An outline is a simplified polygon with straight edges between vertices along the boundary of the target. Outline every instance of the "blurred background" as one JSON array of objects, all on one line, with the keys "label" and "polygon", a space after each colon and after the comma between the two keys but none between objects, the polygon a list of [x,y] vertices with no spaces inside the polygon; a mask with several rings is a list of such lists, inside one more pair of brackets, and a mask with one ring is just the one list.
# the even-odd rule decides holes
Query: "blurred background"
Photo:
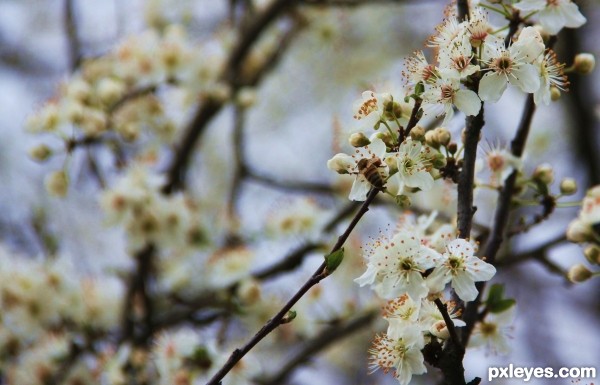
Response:
[{"label": "blurred background", "polygon": [[[242,138],[235,145],[239,114],[233,104],[226,104],[207,126],[188,173],[190,191],[213,208],[210,218],[218,244],[231,245],[232,239],[248,246],[255,256],[251,268],[256,272],[277,262],[279,258],[308,245],[298,268],[261,283],[262,297],[272,302],[259,318],[232,323],[227,333],[231,341],[245,341],[281,305],[318,265],[325,250],[344,229],[337,220],[326,234],[321,227],[348,207],[347,195],[351,180],[339,177],[326,168],[326,161],[339,151],[348,151],[347,134],[353,131],[352,104],[364,90],[371,89],[402,97],[405,91],[401,74],[405,58],[424,44],[444,15],[445,2],[429,0],[328,1],[304,0],[294,7],[292,16],[280,19],[258,41],[267,53],[274,46],[282,53],[248,91],[251,106],[245,109]],[[99,203],[100,193],[123,173],[107,150],[91,148],[36,164],[27,153],[42,142],[60,146],[60,140],[49,134],[36,135],[25,130],[27,120],[61,92],[59,87],[80,71],[84,62],[105,56],[131,37],[148,30],[163,31],[176,24],[186,32],[186,41],[209,60],[231,45],[228,31],[244,14],[250,1],[174,0],[0,0],[0,237],[6,254],[15,258],[44,259],[50,238],[55,252],[71,260],[78,270],[91,275],[131,268],[124,231],[107,225]],[[500,356],[484,349],[467,350],[466,378],[485,377],[489,366],[600,367],[599,286],[597,279],[573,286],[564,277],[569,267],[584,260],[582,248],[563,239],[566,226],[578,214],[578,207],[556,209],[551,218],[506,242],[495,281],[505,283],[507,295],[517,299],[517,315],[511,334],[512,353]],[[381,201],[367,215],[352,238],[342,272],[321,285],[298,305],[298,319],[270,339],[274,339],[251,355],[258,369],[254,376],[268,382],[287,361],[324,330],[334,330],[355,315],[368,315],[346,336],[307,357],[279,383],[302,384],[392,384],[396,380],[381,373],[368,375],[367,349],[373,336],[386,328],[380,319],[371,315],[381,305],[367,288],[359,288],[352,280],[363,272],[360,245],[395,226],[402,212]],[[525,155],[525,173],[546,162],[553,167],[556,181],[573,176],[580,187],[573,201],[581,198],[589,187],[600,184],[599,75],[597,71],[585,77],[570,75],[571,90],[549,106],[538,107]],[[167,87],[156,91],[173,126],[172,139],[155,143],[151,139],[124,146],[127,154],[156,154],[155,168],[164,172],[198,104],[189,94]],[[493,144],[509,144],[520,118],[524,95],[510,88],[498,104],[486,106],[481,155]],[[588,21],[581,29],[561,31],[556,48],[559,60],[569,65],[576,52],[599,53],[600,3],[590,0],[576,2]],[[415,212],[437,211],[450,218],[455,214],[455,198],[449,186],[440,185],[414,203]],[[48,197],[43,179],[68,162],[71,181],[67,198]],[[488,191],[476,192],[476,223],[484,227],[491,225],[496,194]],[[440,378],[432,367],[428,375],[413,378],[414,384],[432,384]],[[447,127],[457,139],[465,123],[460,113]],[[235,173],[241,150],[249,173],[238,182]],[[308,220],[284,232],[286,216]],[[254,1],[256,9],[268,6],[268,0]],[[495,383],[516,384],[522,380],[499,380]],[[231,199],[232,183],[240,183]],[[532,216],[536,208],[518,213]],[[216,329],[214,325],[205,328],[209,335]],[[224,354],[236,345],[224,345]],[[572,380],[552,380],[558,385]],[[96,167],[103,178],[94,177]],[[535,251],[550,242],[553,246]]]}]

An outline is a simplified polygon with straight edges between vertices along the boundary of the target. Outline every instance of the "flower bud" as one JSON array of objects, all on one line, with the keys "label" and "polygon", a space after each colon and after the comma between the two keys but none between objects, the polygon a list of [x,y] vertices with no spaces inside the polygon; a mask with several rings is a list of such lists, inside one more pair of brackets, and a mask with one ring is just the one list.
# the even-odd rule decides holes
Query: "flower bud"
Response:
[{"label": "flower bud", "polygon": [[46,188],[49,194],[56,197],[65,197],[68,190],[69,182],[67,174],[63,171],[56,171],[47,176],[45,183]]},{"label": "flower bud", "polygon": [[409,208],[411,205],[411,201],[409,197],[405,195],[399,195],[395,197],[396,204],[401,208]]},{"label": "flower bud", "polygon": [[439,169],[446,166],[447,162],[446,156],[441,153],[437,152],[435,152],[432,160],[432,164],[435,169]]},{"label": "flower bud", "polygon": [[398,163],[395,157],[389,157],[391,156],[384,158],[384,162],[388,165],[389,174],[390,176],[398,172]]},{"label": "flower bud", "polygon": [[567,229],[566,235],[568,240],[578,243],[585,242],[590,238],[591,234],[591,230],[589,226],[585,225],[581,220],[575,219],[569,225]]},{"label": "flower bud", "polygon": [[447,146],[451,139],[451,135],[449,131],[445,128],[443,127],[439,127],[434,130],[436,133],[437,140],[441,145],[446,146]]},{"label": "flower bud", "polygon": [[554,181],[554,172],[552,166],[548,164],[544,164],[537,166],[533,173],[532,178],[544,184],[549,185]]},{"label": "flower bud", "polygon": [[566,195],[571,195],[576,193],[577,189],[577,185],[576,181],[572,178],[566,178],[561,181],[560,186],[560,190],[561,194]]},{"label": "flower bud", "polygon": [[571,282],[576,283],[584,282],[593,276],[593,274],[584,264],[578,264],[571,267],[567,275],[568,278]]},{"label": "flower bud", "polygon": [[435,130],[432,130],[425,133],[425,143],[430,146],[436,149],[440,147],[440,144],[437,136]]},{"label": "flower bud", "polygon": [[587,260],[592,264],[600,265],[600,247],[596,245],[590,245],[584,250],[584,254]]},{"label": "flower bud", "polygon": [[44,144],[39,144],[41,145],[36,146],[31,149],[30,148],[29,154],[32,159],[38,162],[42,162],[46,160],[52,155],[52,151],[48,146]]},{"label": "flower bud", "polygon": [[368,145],[371,143],[369,139],[361,132],[357,132],[357,133],[352,134],[349,139],[349,142],[351,146],[356,147],[363,147]]},{"label": "flower bud", "polygon": [[415,126],[410,132],[410,136],[413,140],[423,142],[425,139],[425,129],[421,126]]},{"label": "flower bud", "polygon": [[429,330],[430,333],[439,338],[445,340],[449,338],[450,336],[449,331],[444,320],[439,320],[433,324]]},{"label": "flower bud", "polygon": [[454,155],[457,151],[458,149],[457,144],[456,142],[452,142],[448,144],[447,148],[450,154]]},{"label": "flower bud", "polygon": [[257,99],[257,95],[255,89],[249,87],[241,88],[237,94],[237,100],[236,100],[238,105],[244,108],[248,108],[252,106],[256,103]]},{"label": "flower bud", "polygon": [[576,72],[580,74],[584,75],[588,74],[592,72],[595,66],[595,58],[593,54],[587,53],[581,53],[576,55],[574,59],[573,67]]},{"label": "flower bud", "polygon": [[378,138],[382,140],[386,145],[386,146],[390,148],[394,146],[395,144],[394,139],[388,131],[384,131],[386,132],[379,132],[372,136],[372,140],[374,138]]}]

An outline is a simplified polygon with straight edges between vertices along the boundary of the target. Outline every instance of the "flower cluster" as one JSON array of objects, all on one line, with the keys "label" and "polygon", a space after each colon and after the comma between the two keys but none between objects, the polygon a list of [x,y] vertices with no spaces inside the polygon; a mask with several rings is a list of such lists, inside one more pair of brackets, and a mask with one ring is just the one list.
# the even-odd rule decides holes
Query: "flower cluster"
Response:
[{"label": "flower cluster", "polygon": [[386,190],[391,196],[400,197],[418,190],[426,191],[432,189],[434,182],[434,166],[439,166],[439,160],[444,157],[437,151],[423,143],[424,137],[419,140],[409,138],[400,143],[390,128],[387,136],[376,132],[369,138],[364,137],[363,145],[356,149],[354,154],[338,153],[326,163],[330,169],[342,174],[351,174],[356,176],[349,196],[351,200],[361,201],[365,199],[369,190],[374,187]]},{"label": "flower cluster", "polygon": [[[390,301],[384,311],[384,318],[388,321],[389,325],[386,333],[377,337],[371,350],[373,369],[381,368],[385,371],[394,370],[395,376],[401,384],[408,384],[413,374],[421,374],[425,372],[424,360],[421,349],[434,338],[445,340],[449,338],[449,331],[440,312],[431,300],[441,297],[449,282],[459,298],[465,301],[473,301],[478,293],[474,282],[490,280],[496,272],[494,267],[474,255],[476,247],[465,239],[455,239],[450,225],[443,225],[432,232],[430,228],[436,215],[427,217],[421,217],[414,223],[403,221],[397,233],[390,239],[376,239],[371,246],[371,250],[367,256],[367,269],[364,274],[355,280],[360,286],[370,285],[379,296]],[[465,326],[463,321],[456,319],[452,322],[455,327]],[[451,303],[447,303],[451,317],[456,318],[460,314],[453,314]]]},{"label": "flower cluster", "polygon": [[[110,275],[102,275],[86,276],[77,271],[71,261],[63,257],[45,261],[44,263],[18,255],[10,254],[1,248],[0,253],[0,305],[3,310],[0,325],[0,353],[3,358],[0,364],[0,370],[7,375],[7,383],[45,384],[60,371],[61,363],[69,356],[72,344],[84,344],[96,336],[114,332],[120,326],[124,286],[118,278]],[[91,367],[79,362],[70,373],[66,383],[90,383]]]},{"label": "flower cluster", "polygon": [[207,241],[204,226],[200,221],[201,217],[194,202],[181,194],[166,196],[160,192],[164,180],[140,165],[130,167],[129,173],[123,176],[113,187],[106,190],[101,197],[101,205],[107,215],[108,223],[122,225],[127,234],[128,245],[131,251],[135,252],[149,244],[166,249],[183,246],[192,248],[201,246]]}]

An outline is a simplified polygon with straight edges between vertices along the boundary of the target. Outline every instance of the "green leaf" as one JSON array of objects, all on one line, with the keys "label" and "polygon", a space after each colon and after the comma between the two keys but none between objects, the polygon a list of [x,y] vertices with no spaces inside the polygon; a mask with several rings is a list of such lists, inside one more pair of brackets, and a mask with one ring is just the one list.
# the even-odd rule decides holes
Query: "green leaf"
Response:
[{"label": "green leaf", "polygon": [[282,318],[281,323],[282,324],[286,324],[292,321],[296,318],[297,314],[297,312],[293,310],[289,310],[286,315]]},{"label": "green leaf", "polygon": [[507,310],[516,304],[516,301],[513,299],[504,299],[494,304],[493,308],[491,308],[488,304],[488,308],[491,313],[501,313]]},{"label": "green leaf", "polygon": [[344,248],[341,248],[337,250],[326,256],[325,255],[326,269],[327,273],[330,274],[334,272],[336,270],[343,260],[344,256]]},{"label": "green leaf", "polygon": [[496,284],[492,285],[489,291],[488,296],[486,303],[494,303],[502,300],[504,293],[504,285],[502,284]]},{"label": "green leaf", "polygon": [[486,305],[487,309],[490,313],[500,313],[505,311],[515,305],[516,301],[513,299],[508,298],[504,298],[504,285],[500,284],[493,284],[489,291],[488,297],[486,301]]}]

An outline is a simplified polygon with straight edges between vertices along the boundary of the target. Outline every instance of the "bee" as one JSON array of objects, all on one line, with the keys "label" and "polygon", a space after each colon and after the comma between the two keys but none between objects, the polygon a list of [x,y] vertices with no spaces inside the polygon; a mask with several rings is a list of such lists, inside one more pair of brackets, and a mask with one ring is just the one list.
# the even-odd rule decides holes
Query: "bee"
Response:
[{"label": "bee", "polygon": [[369,182],[375,187],[379,189],[383,189],[385,183],[383,178],[379,170],[379,168],[383,166],[381,159],[374,157],[369,159],[365,158],[360,159],[357,164],[358,175],[363,175],[368,182]]}]

